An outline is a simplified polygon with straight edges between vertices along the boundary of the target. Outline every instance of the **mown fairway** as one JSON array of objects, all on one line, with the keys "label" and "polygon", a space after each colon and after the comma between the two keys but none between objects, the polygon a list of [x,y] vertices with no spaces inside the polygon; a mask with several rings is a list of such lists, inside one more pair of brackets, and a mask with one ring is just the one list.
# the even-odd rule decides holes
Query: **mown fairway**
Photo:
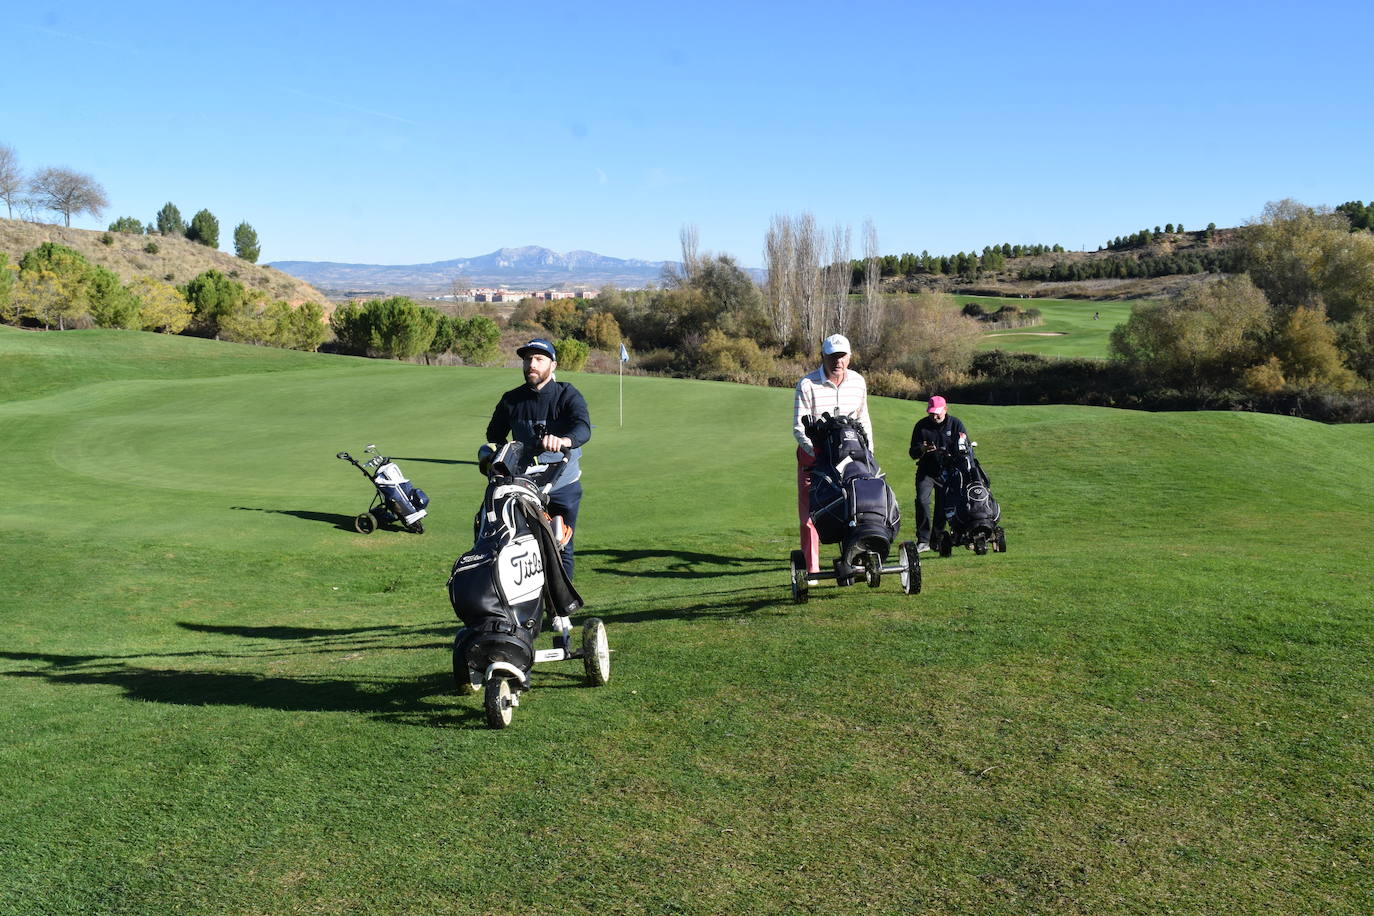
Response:
[{"label": "mown fairway", "polygon": [[[421,367],[122,332],[27,333],[0,327],[0,422],[10,482],[0,503],[0,857],[0,913],[450,913],[1368,912],[1374,908],[1371,565],[1374,429],[1229,413],[1154,414],[1072,407],[963,408],[1004,511],[1008,554],[926,559],[924,593],[818,586],[805,607],[790,604],[784,567],[796,539],[789,391],[638,377],[625,378],[625,427],[616,428],[616,377],[573,375],[598,426],[586,452],[578,582],[617,650],[609,686],[583,688],[576,663],[543,666],[509,730],[486,730],[478,701],[454,695],[448,670],[454,622],[443,587],[452,560],[467,547],[482,482],[471,462],[496,395],[519,381],[515,371]],[[434,498],[426,535],[350,530],[371,489],[335,452],[377,442]],[[876,447],[911,518],[907,439],[920,404],[875,401]]]},{"label": "mown fairway", "polygon": [[1129,317],[1133,303],[1043,299],[1019,299],[960,295],[953,297],[961,306],[968,302],[976,302],[990,313],[1009,303],[1023,309],[1036,308],[1042,312],[1043,324],[1021,329],[988,331],[978,346],[980,350],[1000,349],[1013,352],[1031,353],[1045,356],[1103,358],[1108,357],[1108,342],[1112,329]]}]

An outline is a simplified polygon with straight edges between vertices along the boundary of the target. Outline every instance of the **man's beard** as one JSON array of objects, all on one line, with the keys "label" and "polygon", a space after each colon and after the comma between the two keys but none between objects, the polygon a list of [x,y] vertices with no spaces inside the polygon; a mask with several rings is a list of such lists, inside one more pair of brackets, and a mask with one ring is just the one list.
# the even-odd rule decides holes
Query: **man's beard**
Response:
[{"label": "man's beard", "polygon": [[532,367],[525,374],[527,382],[531,387],[538,387],[544,383],[552,374],[552,369],[551,367],[542,374]]}]

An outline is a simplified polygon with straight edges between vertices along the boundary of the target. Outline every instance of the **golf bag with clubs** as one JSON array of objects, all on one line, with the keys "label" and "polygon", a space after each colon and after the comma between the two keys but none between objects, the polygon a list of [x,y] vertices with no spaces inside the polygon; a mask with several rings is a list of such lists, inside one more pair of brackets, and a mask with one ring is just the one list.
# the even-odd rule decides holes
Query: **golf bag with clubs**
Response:
[{"label": "golf bag with clubs", "polygon": [[350,463],[361,471],[372,483],[376,491],[369,510],[356,516],[354,522],[355,531],[367,535],[380,526],[398,521],[407,531],[419,534],[424,532],[423,518],[427,515],[428,496],[406,477],[392,458],[381,455],[375,444],[369,444],[364,450],[370,457],[362,462],[357,461],[347,452],[338,452],[335,457]]},{"label": "golf bag with clubs", "polygon": [[[609,679],[609,654],[602,622],[593,618],[585,621],[581,650],[572,652],[570,616],[584,603],[559,561],[563,526],[545,512],[549,493],[566,461],[544,464],[521,443],[508,443],[484,460],[488,482],[477,518],[475,545],[456,560],[447,584],[451,605],[463,625],[456,635],[453,650],[454,678],[461,692],[472,694],[484,689],[488,723],[497,729],[508,724],[521,692],[530,688],[530,671],[535,662],[582,657],[591,683],[601,685]],[[535,650],[546,610],[556,630],[553,650]]]},{"label": "golf bag with clubs", "polygon": [[987,554],[989,547],[996,552],[1006,552],[1005,534],[1000,524],[1000,506],[991,493],[989,479],[974,455],[974,443],[961,436],[955,453],[941,455],[941,501],[947,529],[939,533],[933,546],[944,557],[948,557],[956,546],[966,546],[979,555]]},{"label": "golf bag with clubs", "polygon": [[899,505],[872,453],[863,427],[856,418],[823,414],[820,420],[805,420],[805,429],[813,444],[816,459],[810,473],[810,514],[822,544],[841,544],[841,557],[835,564],[838,584],[851,584],[867,561],[885,562],[901,525]]}]

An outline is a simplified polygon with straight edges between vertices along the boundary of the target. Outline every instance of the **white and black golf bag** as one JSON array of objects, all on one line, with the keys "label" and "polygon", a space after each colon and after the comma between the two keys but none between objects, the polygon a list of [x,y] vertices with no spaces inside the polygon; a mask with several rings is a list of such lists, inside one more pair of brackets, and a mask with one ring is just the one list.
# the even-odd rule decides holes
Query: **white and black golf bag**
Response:
[{"label": "white and black golf bag", "polygon": [[813,444],[816,460],[810,472],[810,514],[822,544],[842,544],[841,559],[845,565],[855,565],[860,554],[872,552],[886,560],[900,527],[900,509],[894,494],[872,454],[862,425],[853,417],[823,415],[821,420],[805,420],[806,431]]},{"label": "white and black golf bag", "polygon": [[529,468],[522,465],[523,449],[517,442],[504,446],[489,465],[487,486],[478,518],[475,545],[455,561],[448,583],[448,593],[455,612],[464,625],[455,642],[455,656],[465,656],[468,669],[479,676],[492,662],[506,662],[527,675],[534,661],[534,643],[540,632],[545,609],[553,616],[570,616],[583,602],[561,566],[558,540],[545,508],[549,483],[528,477]]}]

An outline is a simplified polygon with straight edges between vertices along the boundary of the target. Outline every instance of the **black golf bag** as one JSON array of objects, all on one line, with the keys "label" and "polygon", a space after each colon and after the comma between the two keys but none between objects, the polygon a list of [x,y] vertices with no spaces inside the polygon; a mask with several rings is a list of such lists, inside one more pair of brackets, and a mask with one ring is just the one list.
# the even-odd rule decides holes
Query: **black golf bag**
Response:
[{"label": "black golf bag", "polygon": [[842,544],[841,559],[846,566],[854,566],[862,553],[874,553],[886,561],[900,526],[900,510],[894,494],[872,454],[862,425],[853,417],[823,415],[821,419],[804,421],[807,434],[813,444],[816,460],[810,472],[810,514],[822,544]]},{"label": "black golf bag", "polygon": [[552,615],[570,616],[583,602],[562,568],[558,542],[545,508],[550,481],[529,477],[531,467],[523,464],[523,446],[511,442],[492,460],[473,547],[455,561],[447,586],[453,610],[464,625],[455,639],[455,670],[459,670],[458,658],[464,658],[475,685],[492,662],[504,662],[517,668],[527,677],[534,660],[534,643],[541,630],[544,609]]},{"label": "black golf bag", "polygon": [[1000,525],[1000,507],[990,490],[989,479],[974,455],[972,444],[961,442],[957,454],[943,456],[940,485],[942,489],[941,499],[948,532],[939,547],[941,553],[947,556],[953,546],[970,546],[979,554],[985,553],[990,543],[997,552],[1005,552],[1005,537]]}]

